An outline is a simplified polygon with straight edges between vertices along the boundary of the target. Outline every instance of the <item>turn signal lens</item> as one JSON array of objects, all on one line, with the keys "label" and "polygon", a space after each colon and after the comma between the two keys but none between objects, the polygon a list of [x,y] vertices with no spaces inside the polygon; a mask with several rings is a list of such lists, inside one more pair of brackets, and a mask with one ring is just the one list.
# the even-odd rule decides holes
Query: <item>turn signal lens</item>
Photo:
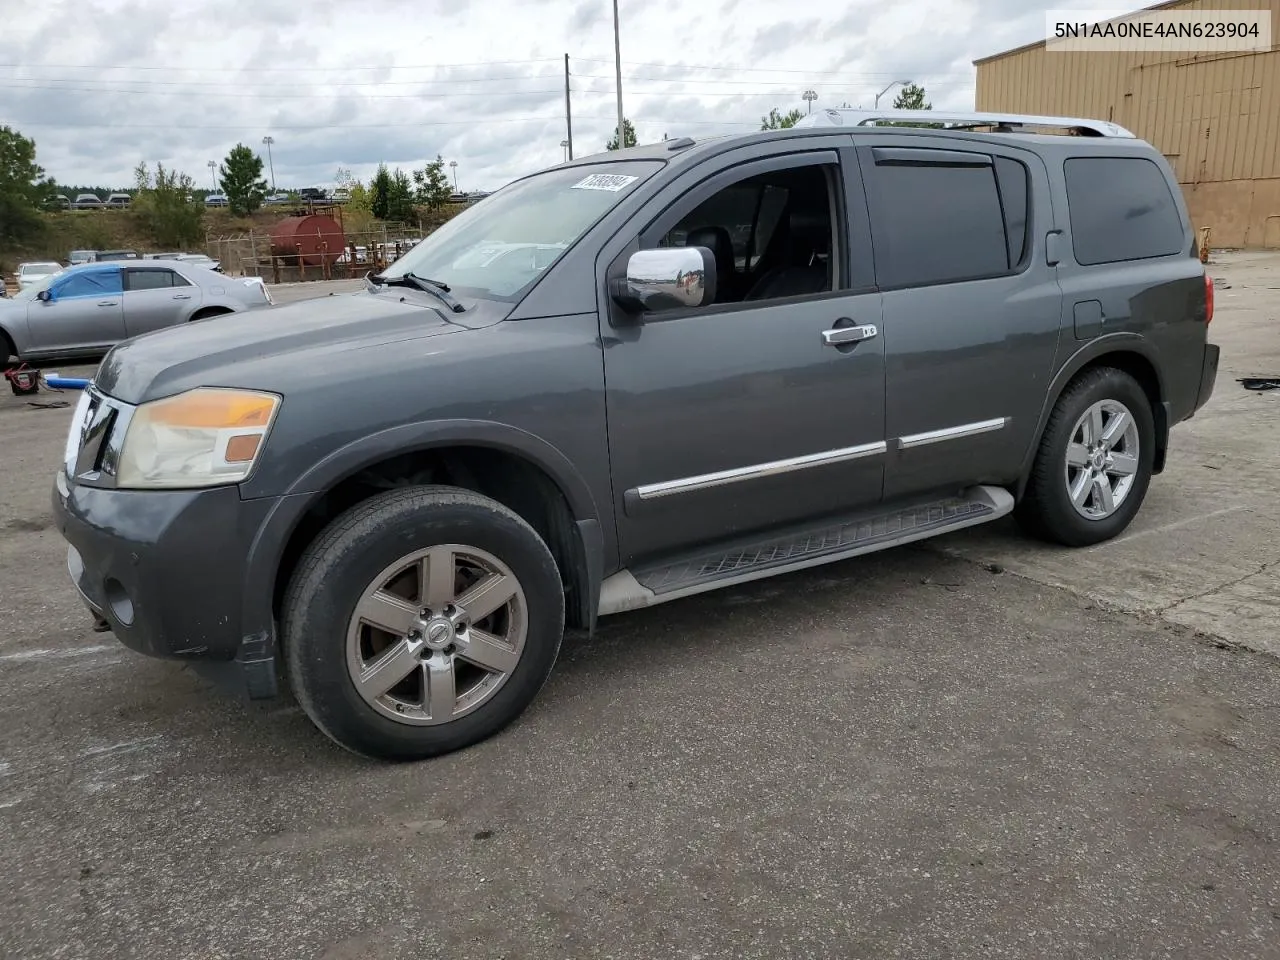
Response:
[{"label": "turn signal lens", "polygon": [[1206,324],[1211,323],[1214,313],[1214,286],[1213,279],[1207,274],[1205,275],[1206,299]]}]

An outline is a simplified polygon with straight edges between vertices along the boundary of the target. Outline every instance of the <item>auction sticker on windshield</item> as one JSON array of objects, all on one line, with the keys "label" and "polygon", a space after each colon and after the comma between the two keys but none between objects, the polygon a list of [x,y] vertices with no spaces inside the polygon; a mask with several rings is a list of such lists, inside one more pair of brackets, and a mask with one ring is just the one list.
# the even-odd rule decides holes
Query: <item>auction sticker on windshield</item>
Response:
[{"label": "auction sticker on windshield", "polygon": [[636,176],[604,174],[592,174],[572,186],[573,189],[602,190],[616,193],[640,178]]}]

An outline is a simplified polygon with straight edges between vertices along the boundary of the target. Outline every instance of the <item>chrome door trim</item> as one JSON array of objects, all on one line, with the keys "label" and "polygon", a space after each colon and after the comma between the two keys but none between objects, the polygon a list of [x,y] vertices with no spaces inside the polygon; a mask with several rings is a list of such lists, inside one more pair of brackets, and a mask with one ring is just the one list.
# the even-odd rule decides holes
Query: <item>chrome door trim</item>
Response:
[{"label": "chrome door trim", "polygon": [[640,500],[651,500],[675,494],[711,488],[745,480],[751,480],[883,454],[887,453],[887,443],[881,441],[872,443],[838,449],[722,471],[640,486],[633,491]]},{"label": "chrome door trim", "polygon": [[836,346],[865,341],[878,336],[878,327],[873,324],[860,325],[836,328],[822,331],[821,336],[823,344],[829,346]]},{"label": "chrome door trim", "polygon": [[989,420],[965,424],[922,433],[899,437],[898,444],[900,449],[906,449],[948,440],[966,438],[1002,429],[1009,423],[1010,417],[1002,417]]}]

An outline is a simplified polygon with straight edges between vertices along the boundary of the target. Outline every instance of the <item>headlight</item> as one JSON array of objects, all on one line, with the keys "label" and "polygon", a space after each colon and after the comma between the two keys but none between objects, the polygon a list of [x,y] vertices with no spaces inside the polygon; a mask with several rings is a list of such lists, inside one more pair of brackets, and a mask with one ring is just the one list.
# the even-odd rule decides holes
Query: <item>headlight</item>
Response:
[{"label": "headlight", "polygon": [[252,470],[281,400],[277,395],[221,388],[199,388],[175,396],[143,404],[135,410],[128,427],[117,468],[117,486],[124,488],[189,488],[239,482]]}]

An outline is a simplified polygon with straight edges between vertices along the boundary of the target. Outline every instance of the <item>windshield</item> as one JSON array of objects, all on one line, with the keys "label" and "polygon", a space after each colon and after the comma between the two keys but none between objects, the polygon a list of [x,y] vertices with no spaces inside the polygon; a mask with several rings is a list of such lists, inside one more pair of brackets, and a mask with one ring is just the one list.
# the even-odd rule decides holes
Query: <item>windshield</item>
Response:
[{"label": "windshield", "polygon": [[622,163],[604,163],[545,171],[504,187],[438,228],[383,272],[382,277],[393,278],[410,274],[444,284],[457,293],[508,301],[517,299],[523,290],[536,280],[575,242],[621,200],[661,168],[661,161],[637,161]]}]

